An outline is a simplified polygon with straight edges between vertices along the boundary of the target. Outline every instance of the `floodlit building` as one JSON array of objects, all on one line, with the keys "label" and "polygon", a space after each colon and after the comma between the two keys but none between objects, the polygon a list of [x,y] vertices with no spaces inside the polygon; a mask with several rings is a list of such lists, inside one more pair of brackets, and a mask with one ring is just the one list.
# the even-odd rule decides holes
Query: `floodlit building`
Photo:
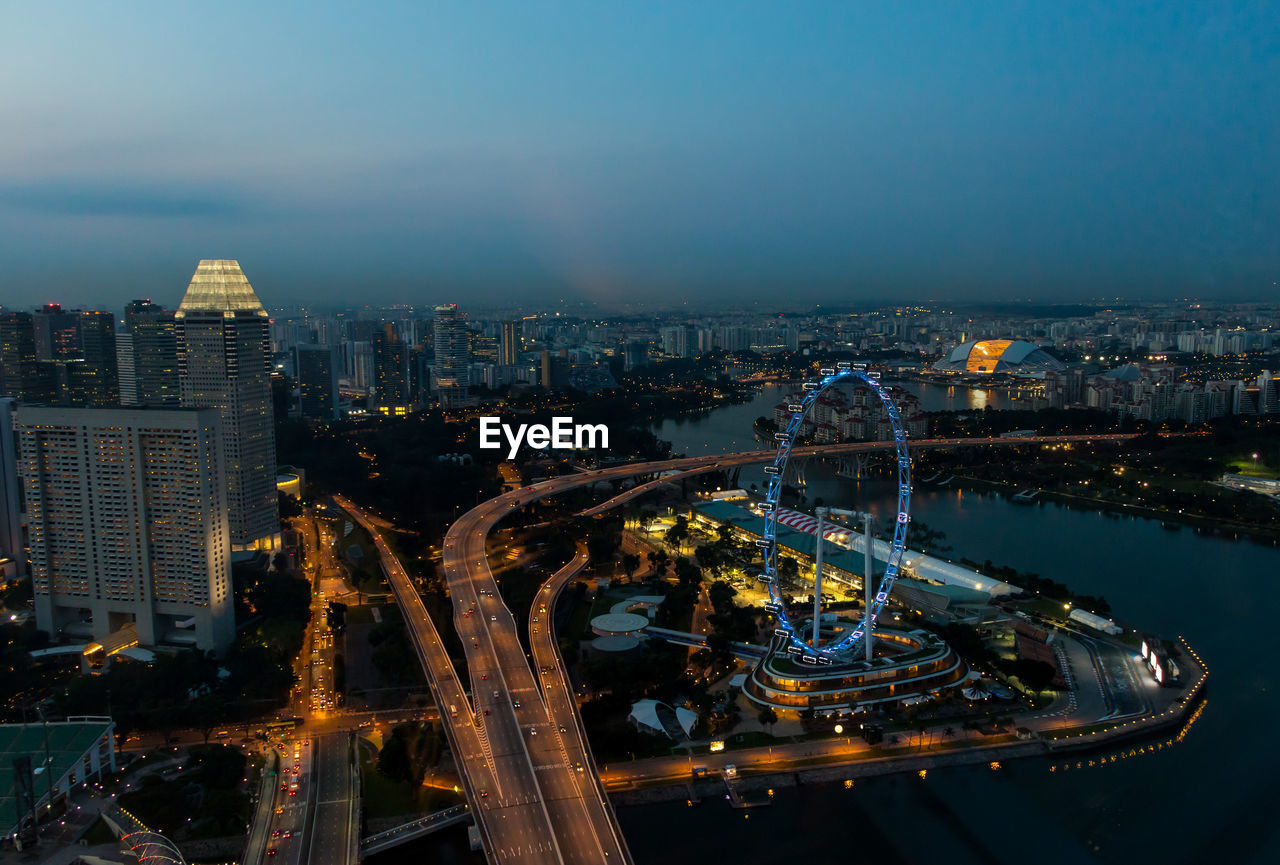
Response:
[{"label": "floodlit building", "polygon": [[956,347],[941,360],[934,364],[934,369],[946,372],[980,374],[1005,373],[1039,373],[1066,369],[1066,365],[1043,349],[1024,341],[1005,339],[970,340]]},{"label": "floodlit building", "polygon": [[219,413],[213,409],[84,409],[23,406],[16,422],[19,470],[25,493],[35,608],[39,627],[55,636],[63,632],[104,641],[125,628],[134,628],[137,642],[149,646],[168,641],[220,652],[229,646],[234,636],[226,485],[222,469]]},{"label": "floodlit building", "polygon": [[275,458],[274,421],[270,384],[271,364],[268,315],[236,260],[201,260],[175,316],[182,406],[216,408],[220,418],[232,550],[277,549],[280,541]]}]

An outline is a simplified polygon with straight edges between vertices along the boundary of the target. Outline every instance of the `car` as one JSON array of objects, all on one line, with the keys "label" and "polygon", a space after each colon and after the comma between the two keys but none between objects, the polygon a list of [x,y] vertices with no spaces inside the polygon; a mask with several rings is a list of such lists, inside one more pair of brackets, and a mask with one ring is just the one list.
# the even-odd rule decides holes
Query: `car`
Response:
[{"label": "car", "polygon": [[277,855],[277,849],[273,847],[267,850],[267,856],[273,856]]},{"label": "car", "polygon": [[582,773],[584,770],[583,764],[579,761],[575,761],[575,768],[577,772]]},{"label": "car", "polygon": [[296,797],[297,795],[297,791],[292,789],[289,793],[290,798],[291,797]]},{"label": "car", "polygon": [[515,709],[519,709],[521,705],[519,700],[517,699],[513,699],[513,706]]},{"label": "car", "polygon": [[478,648],[478,641],[474,641],[473,639],[473,648]]},{"label": "car", "polygon": [[281,835],[281,830],[279,829],[275,829],[272,833],[273,838],[282,836]]},{"label": "car", "polygon": [[280,786],[280,790],[282,791],[286,791],[288,789],[288,785],[286,784],[281,784]]},{"label": "car", "polygon": [[563,724],[559,726],[559,730],[562,734],[563,733],[567,732],[567,727]]},{"label": "car", "polygon": [[497,622],[497,620],[498,620],[496,615],[491,615],[490,619],[492,623],[493,622]]},{"label": "car", "polygon": [[481,679],[483,680],[487,680],[487,673],[485,673],[481,675]]},{"label": "car", "polygon": [[282,838],[291,838],[294,834],[292,830],[285,830],[281,835]]},{"label": "car", "polygon": [[529,730],[529,735],[532,736],[536,736],[537,732],[535,727],[530,727]]},{"label": "car", "polygon": [[489,716],[490,714],[490,710],[486,708],[483,711],[484,716]]},{"label": "car", "polygon": [[499,699],[500,695],[499,691],[494,689],[493,694],[493,698],[496,699],[494,700]]},{"label": "car", "polygon": [[486,790],[483,790],[479,791],[480,798],[487,798],[489,794]]}]

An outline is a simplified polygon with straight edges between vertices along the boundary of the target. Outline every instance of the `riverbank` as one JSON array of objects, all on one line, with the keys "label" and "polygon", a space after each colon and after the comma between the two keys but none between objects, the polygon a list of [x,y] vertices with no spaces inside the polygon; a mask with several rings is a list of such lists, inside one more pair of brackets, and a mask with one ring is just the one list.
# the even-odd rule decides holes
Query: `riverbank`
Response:
[{"label": "riverbank", "polygon": [[[716,773],[730,764],[736,767],[735,787],[746,793],[882,775],[925,772],[938,768],[995,763],[1029,757],[1102,751],[1142,743],[1161,748],[1179,743],[1204,710],[1208,671],[1199,655],[1180,637],[1184,680],[1190,684],[1169,693],[1170,704],[1157,707],[1140,716],[1082,726],[1064,725],[1039,734],[1024,730],[965,741],[944,742],[920,752],[918,744],[874,750],[848,737],[843,746],[840,737],[797,745],[784,742],[716,753],[641,760],[601,770],[608,796],[618,805],[636,805],[687,800],[692,804],[705,797],[717,797],[724,793],[724,782]],[[1125,750],[1106,759],[1119,759]]]},{"label": "riverbank", "polygon": [[[1280,546],[1280,530],[1237,523],[1225,519],[1195,514],[1180,513],[1142,505],[1109,501],[1088,496],[1051,490],[1037,489],[1034,503],[1050,501],[1071,507],[1112,516],[1124,515],[1159,521],[1163,524],[1186,525],[1208,534],[1237,539],[1243,536],[1266,546]],[[979,478],[961,473],[949,474],[944,487],[982,493],[995,492],[1010,498],[1027,488],[1019,484]]]}]

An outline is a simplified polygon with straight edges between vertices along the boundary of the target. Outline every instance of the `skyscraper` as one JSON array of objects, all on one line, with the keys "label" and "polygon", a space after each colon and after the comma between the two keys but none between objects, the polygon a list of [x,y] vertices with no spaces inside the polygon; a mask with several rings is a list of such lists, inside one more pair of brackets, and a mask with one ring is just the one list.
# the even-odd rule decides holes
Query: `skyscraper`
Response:
[{"label": "skyscraper", "polygon": [[400,339],[393,322],[386,322],[381,330],[374,332],[372,341],[375,375],[375,401],[379,411],[392,414],[407,413],[410,401],[408,382],[408,346]]},{"label": "skyscraper", "polygon": [[270,382],[269,317],[236,260],[201,260],[175,316],[177,349],[182,406],[216,408],[220,415],[232,550],[275,549],[280,544],[273,417]]},{"label": "skyscraper", "polygon": [[302,418],[326,423],[338,419],[338,374],[342,364],[336,347],[327,345],[298,345],[296,349],[297,359],[297,371],[300,391],[299,410]]},{"label": "skyscraper", "polygon": [[501,323],[500,357],[498,362],[504,366],[515,366],[518,362],[519,356],[523,349],[521,334],[522,334],[522,320],[506,320]]},{"label": "skyscraper", "polygon": [[78,318],[81,364],[80,371],[82,397],[69,401],[73,405],[84,405],[94,407],[108,407],[120,405],[114,314],[100,311],[80,312]]},{"label": "skyscraper", "polygon": [[438,399],[443,408],[454,408],[467,400],[469,384],[469,337],[464,317],[457,304],[436,306],[434,322],[435,375]]},{"label": "skyscraper", "polygon": [[33,317],[36,357],[41,360],[51,360],[63,358],[74,358],[80,356],[80,347],[78,327],[78,313],[63,310],[60,304],[49,303],[37,309]]},{"label": "skyscraper", "polygon": [[22,532],[21,512],[18,488],[17,462],[13,424],[14,400],[10,398],[0,398],[0,583],[25,576],[27,572],[27,558]]},{"label": "skyscraper", "polygon": [[225,486],[222,482],[218,411],[23,407],[18,418],[19,472],[25,489],[37,624],[52,634],[79,627],[84,610],[92,615],[91,636],[99,640],[132,625],[141,644],[193,641],[197,648],[222,652],[235,638]]},{"label": "skyscraper", "polygon": [[153,407],[175,407],[181,404],[181,393],[178,370],[175,314],[147,298],[130,302],[125,309],[125,327],[133,341],[136,384],[136,404]]},{"label": "skyscraper", "polygon": [[127,330],[116,334],[117,367],[121,405],[127,407],[139,405],[133,335]]},{"label": "skyscraper", "polygon": [[33,317],[29,312],[17,311],[0,311],[0,395],[27,399],[26,389],[32,387],[36,363],[36,355]]}]

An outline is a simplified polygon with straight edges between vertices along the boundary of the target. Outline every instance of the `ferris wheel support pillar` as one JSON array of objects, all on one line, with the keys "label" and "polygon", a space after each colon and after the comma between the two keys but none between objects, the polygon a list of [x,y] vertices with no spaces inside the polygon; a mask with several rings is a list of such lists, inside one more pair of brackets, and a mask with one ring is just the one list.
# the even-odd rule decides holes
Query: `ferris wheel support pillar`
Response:
[{"label": "ferris wheel support pillar", "polygon": [[[865,602],[869,610],[873,603],[875,593],[873,546],[873,536],[872,532],[874,517],[872,513],[863,513],[864,544],[864,588]],[[873,625],[868,623],[865,635],[865,659],[870,662],[873,658]]]},{"label": "ferris wheel support pillar", "polygon": [[826,520],[830,510],[825,507],[815,508],[815,514],[817,521],[817,535],[815,559],[814,590],[813,636],[812,644],[815,649],[819,646],[821,618],[821,586],[823,563],[823,544]]}]

